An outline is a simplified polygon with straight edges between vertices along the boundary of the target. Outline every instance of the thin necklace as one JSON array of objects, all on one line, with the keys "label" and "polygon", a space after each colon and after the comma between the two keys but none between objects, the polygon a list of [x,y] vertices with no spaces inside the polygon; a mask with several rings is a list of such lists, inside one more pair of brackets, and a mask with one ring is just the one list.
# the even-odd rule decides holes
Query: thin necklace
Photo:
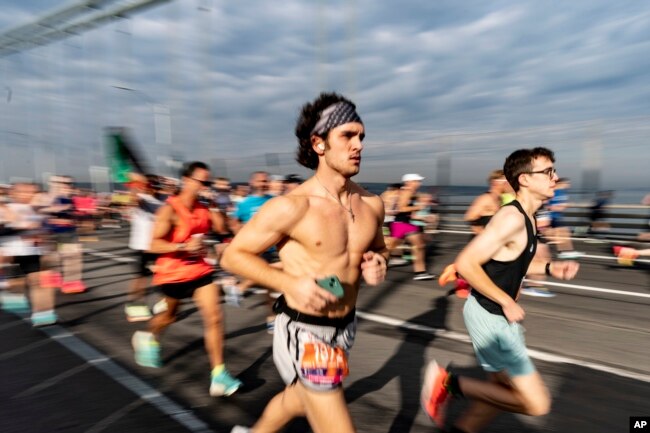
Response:
[{"label": "thin necklace", "polygon": [[344,210],[348,212],[351,218],[353,223],[355,222],[355,216],[352,209],[351,204],[351,194],[348,187],[348,190],[347,188],[349,200],[349,208],[346,208],[342,203],[342,202],[339,197],[333,194],[320,182],[319,178],[315,175],[314,176],[319,184],[323,187],[328,194],[335,199]]}]

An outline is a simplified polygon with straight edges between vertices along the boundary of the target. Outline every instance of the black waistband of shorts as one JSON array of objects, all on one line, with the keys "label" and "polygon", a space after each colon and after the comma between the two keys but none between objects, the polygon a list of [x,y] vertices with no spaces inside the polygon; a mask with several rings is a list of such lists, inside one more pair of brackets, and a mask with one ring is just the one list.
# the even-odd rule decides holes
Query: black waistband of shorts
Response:
[{"label": "black waistband of shorts", "polygon": [[309,315],[298,311],[288,306],[284,297],[285,296],[280,296],[275,302],[273,309],[275,313],[283,313],[290,317],[294,321],[312,325],[334,327],[340,329],[345,329],[352,321],[353,323],[356,313],[356,309],[351,310],[345,317],[335,318]]}]

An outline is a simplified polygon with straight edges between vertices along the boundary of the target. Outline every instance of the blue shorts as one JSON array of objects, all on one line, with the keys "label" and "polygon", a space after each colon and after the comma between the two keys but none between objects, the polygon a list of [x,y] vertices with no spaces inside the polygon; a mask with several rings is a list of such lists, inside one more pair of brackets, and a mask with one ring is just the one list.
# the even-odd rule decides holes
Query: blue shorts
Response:
[{"label": "blue shorts", "polygon": [[526,375],[533,373],[535,368],[527,353],[525,342],[523,326],[518,323],[509,323],[504,316],[490,313],[481,306],[474,296],[470,295],[465,303],[463,310],[463,317],[471,339],[478,360],[484,370],[490,372],[499,372],[505,370],[510,377]]}]

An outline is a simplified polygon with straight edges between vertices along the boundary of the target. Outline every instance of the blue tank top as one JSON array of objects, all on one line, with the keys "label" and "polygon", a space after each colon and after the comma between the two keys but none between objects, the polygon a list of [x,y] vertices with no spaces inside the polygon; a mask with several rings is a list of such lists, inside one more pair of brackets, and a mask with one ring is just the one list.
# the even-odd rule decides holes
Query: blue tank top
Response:
[{"label": "blue tank top", "polygon": [[[518,258],[512,261],[504,262],[491,259],[482,266],[483,269],[493,282],[513,299],[516,299],[522,281],[535,254],[537,245],[536,236],[533,223],[526,214],[518,201],[514,200],[505,206],[514,206],[524,215],[527,234],[527,242],[526,246]],[[483,295],[477,290],[472,290],[472,294],[483,308],[493,314],[504,315],[500,305]]]}]

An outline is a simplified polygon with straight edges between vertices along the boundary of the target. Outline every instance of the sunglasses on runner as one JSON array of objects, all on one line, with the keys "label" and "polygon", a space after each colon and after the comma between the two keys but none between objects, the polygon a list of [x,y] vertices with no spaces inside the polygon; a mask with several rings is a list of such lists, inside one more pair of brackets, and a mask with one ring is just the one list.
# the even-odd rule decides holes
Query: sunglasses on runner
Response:
[{"label": "sunglasses on runner", "polygon": [[535,171],[529,171],[524,173],[529,174],[544,174],[548,176],[550,180],[551,179],[555,176],[557,172],[555,168],[554,167],[550,167],[543,170]]},{"label": "sunglasses on runner", "polygon": [[213,183],[209,180],[202,180],[193,178],[189,178],[200,183],[204,186],[206,187],[210,187],[212,184]]}]

